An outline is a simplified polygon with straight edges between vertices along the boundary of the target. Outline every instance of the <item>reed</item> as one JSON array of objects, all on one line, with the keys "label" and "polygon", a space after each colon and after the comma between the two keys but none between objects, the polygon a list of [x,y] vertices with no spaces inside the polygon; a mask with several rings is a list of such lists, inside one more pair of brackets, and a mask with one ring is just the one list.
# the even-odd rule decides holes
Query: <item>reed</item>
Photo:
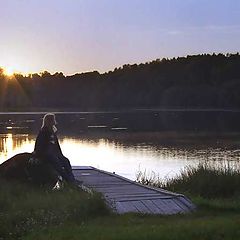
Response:
[{"label": "reed", "polygon": [[144,172],[140,171],[137,174],[137,182],[148,185],[165,189],[176,192],[186,193],[192,196],[198,196],[206,198],[228,198],[240,195],[240,163],[231,164],[227,163],[228,164],[215,165],[211,163],[205,162],[206,163],[200,164],[196,167],[189,166],[185,168],[179,175],[174,178],[162,179],[155,173],[147,174],[145,170]]}]

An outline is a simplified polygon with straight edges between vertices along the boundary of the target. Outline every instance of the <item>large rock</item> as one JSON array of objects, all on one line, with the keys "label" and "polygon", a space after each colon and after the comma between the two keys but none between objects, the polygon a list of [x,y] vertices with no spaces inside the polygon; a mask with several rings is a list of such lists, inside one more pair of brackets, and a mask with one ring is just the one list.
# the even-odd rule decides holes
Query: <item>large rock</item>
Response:
[{"label": "large rock", "polygon": [[0,177],[10,180],[15,180],[23,182],[27,182],[35,184],[40,186],[44,185],[46,186],[53,187],[56,183],[58,180],[58,174],[50,164],[40,159],[35,159],[31,153],[22,153],[14,156],[0,165]]}]

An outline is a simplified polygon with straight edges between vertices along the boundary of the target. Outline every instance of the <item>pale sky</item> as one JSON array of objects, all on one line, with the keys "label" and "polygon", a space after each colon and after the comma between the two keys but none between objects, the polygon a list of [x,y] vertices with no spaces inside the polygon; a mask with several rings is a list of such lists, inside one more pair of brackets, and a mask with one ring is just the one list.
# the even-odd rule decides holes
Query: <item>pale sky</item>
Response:
[{"label": "pale sky", "polygon": [[183,56],[204,53],[233,53],[240,52],[240,0],[0,0],[0,66],[23,72],[39,72],[45,70],[52,72],[61,71],[66,75],[95,70],[102,72],[108,71],[125,64],[144,63],[158,58]]}]

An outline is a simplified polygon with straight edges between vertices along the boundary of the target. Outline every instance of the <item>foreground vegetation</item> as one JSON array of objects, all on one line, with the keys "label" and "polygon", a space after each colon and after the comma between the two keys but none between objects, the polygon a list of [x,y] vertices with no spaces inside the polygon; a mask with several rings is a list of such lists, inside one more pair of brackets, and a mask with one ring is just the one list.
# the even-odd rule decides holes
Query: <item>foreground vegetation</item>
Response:
[{"label": "foreground vegetation", "polygon": [[[209,239],[240,239],[240,232],[239,228],[240,220],[240,216],[239,173],[237,169],[229,171],[224,171],[220,169],[214,169],[205,165],[197,168],[188,168],[179,178],[162,183],[152,179],[147,184],[164,185],[166,188],[187,194],[199,208],[191,214],[170,216],[160,216],[132,214],[118,215],[111,213],[104,203],[100,195],[96,194],[91,195],[69,187],[59,191],[48,191],[45,189],[35,189],[29,186],[1,181],[0,186],[0,239],[14,239],[41,240],[49,239],[53,240],[70,239],[176,239],[192,239],[196,240]],[[203,194],[204,186],[207,190],[212,188],[213,193],[206,195]],[[232,195],[226,189],[227,184],[232,185]],[[219,195],[219,192],[224,192],[228,195]]]},{"label": "foreground vegetation", "polygon": [[82,222],[97,216],[105,216],[109,211],[101,197],[101,195],[97,194],[90,195],[75,188],[68,186],[61,190],[38,189],[32,186],[15,183],[11,183],[1,180],[0,185],[0,239],[20,239],[23,235],[31,233],[35,229],[42,229],[60,226],[63,226],[66,222],[71,221],[77,224],[81,225]]},{"label": "foreground vegetation", "polygon": [[217,165],[217,163],[213,164],[207,162],[203,164],[200,164],[196,167],[189,166],[184,169],[179,176],[171,179],[166,179],[164,180],[160,179],[158,175],[153,172],[151,174],[147,174],[144,172],[139,171],[137,175],[137,181],[143,184],[161,188],[169,190],[175,192],[182,192],[187,194],[191,196],[199,196],[205,198],[224,198],[235,197],[240,196],[240,162],[236,162],[231,164],[228,162]]}]

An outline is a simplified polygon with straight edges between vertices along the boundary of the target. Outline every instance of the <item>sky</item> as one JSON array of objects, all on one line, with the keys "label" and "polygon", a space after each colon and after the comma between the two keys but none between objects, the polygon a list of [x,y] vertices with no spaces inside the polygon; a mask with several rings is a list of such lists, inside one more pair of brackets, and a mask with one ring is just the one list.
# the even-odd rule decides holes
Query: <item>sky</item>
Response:
[{"label": "sky", "polygon": [[32,72],[40,72],[46,70],[52,73],[62,71],[65,75],[96,70],[102,73],[112,70],[125,64],[143,63],[157,59],[167,58],[205,53],[233,53],[240,52],[240,0],[0,0],[0,66],[12,71],[16,71],[25,73]]}]

